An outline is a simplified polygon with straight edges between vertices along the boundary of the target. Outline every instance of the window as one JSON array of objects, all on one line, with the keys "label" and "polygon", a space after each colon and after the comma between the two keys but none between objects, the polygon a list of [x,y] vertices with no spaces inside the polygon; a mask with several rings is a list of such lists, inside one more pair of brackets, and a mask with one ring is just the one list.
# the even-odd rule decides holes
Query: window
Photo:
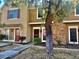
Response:
[{"label": "window", "polygon": [[77,37],[75,36],[77,36],[76,32],[76,28],[72,28],[74,29],[70,29],[70,37],[72,42],[77,42]]},{"label": "window", "polygon": [[68,36],[69,38],[69,43],[72,44],[78,44],[78,26],[69,26],[69,30],[68,28],[69,32],[68,30],[69,34]]},{"label": "window", "polygon": [[20,13],[19,9],[15,9],[11,10],[8,10],[8,19],[12,19],[19,18],[20,14]]},{"label": "window", "polygon": [[37,11],[37,19],[41,19],[44,15],[44,10],[42,8],[38,8]]},{"label": "window", "polygon": [[79,16],[79,3],[76,7],[75,14],[77,16]]}]

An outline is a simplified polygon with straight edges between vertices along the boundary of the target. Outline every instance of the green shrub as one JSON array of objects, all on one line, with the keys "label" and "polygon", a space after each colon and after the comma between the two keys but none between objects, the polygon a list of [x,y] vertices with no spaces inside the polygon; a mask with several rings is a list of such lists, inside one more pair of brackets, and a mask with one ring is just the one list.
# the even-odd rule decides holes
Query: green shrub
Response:
[{"label": "green shrub", "polygon": [[1,34],[0,35],[0,40],[3,40],[6,36],[7,35]]},{"label": "green shrub", "polygon": [[33,44],[34,42],[35,45],[39,45],[41,43],[41,39],[39,38],[34,38]]}]

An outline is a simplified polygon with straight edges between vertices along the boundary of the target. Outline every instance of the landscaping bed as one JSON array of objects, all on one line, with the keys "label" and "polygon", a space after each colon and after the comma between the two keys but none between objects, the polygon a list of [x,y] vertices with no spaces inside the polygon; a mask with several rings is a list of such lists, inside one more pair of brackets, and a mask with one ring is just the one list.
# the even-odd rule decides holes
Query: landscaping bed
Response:
[{"label": "landscaping bed", "polygon": [[[48,55],[46,51],[46,48],[45,47],[37,46],[32,46],[32,47],[28,49],[23,51],[23,52],[12,58],[13,59],[48,59]],[[53,54],[55,54],[50,57],[53,59],[53,58],[56,59],[79,59],[79,50],[78,49],[74,49],[60,48],[56,48],[53,50]]]},{"label": "landscaping bed", "polygon": [[[56,48],[63,48],[74,49],[79,49],[79,44],[70,44],[62,45],[64,44],[57,45],[59,44],[53,44],[53,47]],[[38,45],[36,46],[41,46],[46,47],[46,43],[44,42],[42,43],[41,43]]]}]

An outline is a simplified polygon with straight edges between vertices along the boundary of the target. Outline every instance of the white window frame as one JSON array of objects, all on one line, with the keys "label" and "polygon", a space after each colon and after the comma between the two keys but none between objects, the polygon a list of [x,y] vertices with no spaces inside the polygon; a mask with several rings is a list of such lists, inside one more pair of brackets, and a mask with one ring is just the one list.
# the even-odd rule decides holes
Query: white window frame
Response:
[{"label": "white window frame", "polygon": [[39,39],[40,37],[40,29],[42,28],[38,27],[33,27],[33,34],[32,32],[33,36],[33,40],[34,38],[34,31],[35,29],[39,29]]},{"label": "white window frame", "polygon": [[[78,26],[70,26],[69,25],[68,30],[69,42],[71,44],[78,44]],[[76,30],[76,36],[77,34],[76,38],[77,36],[77,42],[71,42],[70,39],[70,30],[71,28],[75,28]]]},{"label": "white window frame", "polygon": [[[19,19],[17,18],[9,18],[11,19],[6,18],[9,20],[14,20],[12,21],[17,20]],[[20,8],[15,7],[17,8],[10,8],[7,10],[15,10]],[[7,14],[7,16],[8,16],[8,15]]]},{"label": "white window frame", "polygon": [[45,28],[46,27],[42,27],[42,37],[41,35],[42,39],[41,38],[42,42],[46,42],[46,40],[43,40],[43,31]]},{"label": "white window frame", "polygon": [[[14,29],[14,40],[10,40],[9,37],[8,35],[8,40],[6,40],[4,39],[3,41],[15,42],[15,29],[18,28],[20,31],[20,36],[21,34],[21,28],[19,27],[7,27],[4,29],[7,29],[8,33],[6,34],[10,35],[9,31],[10,33],[10,29]],[[4,30],[4,35],[6,33]]]},{"label": "white window frame", "polygon": [[79,16],[79,14],[76,14],[76,8],[74,9],[75,13],[75,16]]},{"label": "white window frame", "polygon": [[[38,7],[37,9],[37,19],[42,19],[42,17],[38,17]],[[43,11],[43,15],[45,12],[43,9]],[[45,16],[43,16],[43,17],[44,17]]]},{"label": "white window frame", "polygon": [[38,7],[37,9],[37,19],[41,19],[41,17],[38,17]]}]

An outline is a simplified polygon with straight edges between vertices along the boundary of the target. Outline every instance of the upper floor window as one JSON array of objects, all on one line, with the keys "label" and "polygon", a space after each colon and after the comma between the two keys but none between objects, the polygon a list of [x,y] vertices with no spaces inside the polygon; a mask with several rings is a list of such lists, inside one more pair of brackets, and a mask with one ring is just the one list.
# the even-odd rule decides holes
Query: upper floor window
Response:
[{"label": "upper floor window", "polygon": [[32,7],[36,6],[39,7],[37,6],[42,6],[42,1],[44,0],[28,0],[28,7],[30,7],[34,6]]},{"label": "upper floor window", "polygon": [[8,10],[8,19],[14,19],[19,18],[20,14],[20,13],[19,9],[12,9]]},{"label": "upper floor window", "polygon": [[75,15],[78,16],[79,16],[79,3],[76,7],[75,11]]},{"label": "upper floor window", "polygon": [[44,14],[45,11],[41,8],[38,8],[37,11],[37,19],[39,19],[43,18]]}]

